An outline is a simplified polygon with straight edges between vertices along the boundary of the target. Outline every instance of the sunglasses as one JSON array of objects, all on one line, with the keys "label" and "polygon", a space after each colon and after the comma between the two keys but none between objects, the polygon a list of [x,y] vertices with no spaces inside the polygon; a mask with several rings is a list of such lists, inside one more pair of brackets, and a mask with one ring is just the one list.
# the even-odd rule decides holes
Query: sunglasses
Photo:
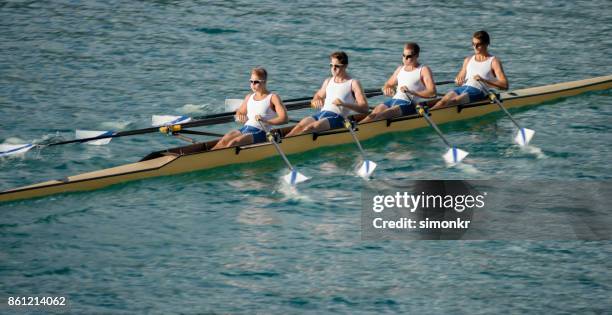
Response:
[{"label": "sunglasses", "polygon": [[337,69],[342,67],[343,66],[345,65],[343,64],[333,64],[331,63],[329,64],[330,68]]},{"label": "sunglasses", "polygon": [[403,58],[406,59],[412,58],[416,55],[412,54],[406,55],[407,54],[402,54]]},{"label": "sunglasses", "polygon": [[264,80],[249,80],[251,84],[259,84],[261,83],[266,81]]}]

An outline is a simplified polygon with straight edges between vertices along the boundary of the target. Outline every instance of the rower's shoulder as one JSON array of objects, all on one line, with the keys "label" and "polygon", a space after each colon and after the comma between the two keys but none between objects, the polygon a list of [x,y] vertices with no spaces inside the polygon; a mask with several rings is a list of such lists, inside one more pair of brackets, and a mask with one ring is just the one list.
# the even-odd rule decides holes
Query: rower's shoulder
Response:
[{"label": "rower's shoulder", "polygon": [[352,78],[350,78],[352,87],[361,87],[361,83],[358,79]]},{"label": "rower's shoulder", "polygon": [[281,98],[279,94],[274,92],[270,92],[270,96],[271,100],[281,101]]},{"label": "rower's shoulder", "polygon": [[427,70],[431,71],[431,67],[427,66],[429,65],[423,64],[419,67],[421,67],[421,71],[426,70]]},{"label": "rower's shoulder", "polygon": [[325,78],[324,82],[323,80],[322,88],[326,88],[331,79],[333,79],[333,77],[328,77],[326,78]]}]

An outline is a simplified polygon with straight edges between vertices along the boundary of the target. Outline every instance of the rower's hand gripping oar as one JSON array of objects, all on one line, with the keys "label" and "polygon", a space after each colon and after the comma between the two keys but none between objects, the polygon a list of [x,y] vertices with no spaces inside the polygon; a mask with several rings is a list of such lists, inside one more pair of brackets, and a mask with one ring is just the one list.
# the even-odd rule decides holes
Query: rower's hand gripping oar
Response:
[{"label": "rower's hand gripping oar", "polygon": [[505,113],[519,130],[516,135],[514,139],[516,143],[520,146],[524,146],[528,144],[534,136],[535,132],[534,130],[526,128],[522,128],[518,123],[508,111],[502,104],[495,93],[492,92],[486,85],[486,84],[480,81],[477,81],[488,96],[491,101],[499,106],[501,110]]},{"label": "rower's hand gripping oar", "polygon": [[413,103],[418,114],[424,118],[428,123],[436,132],[449,149],[444,155],[443,153],[443,158],[448,165],[453,165],[458,163],[462,161],[469,153],[456,147],[449,142],[432,119],[428,116],[430,115],[429,111],[424,108],[423,105],[415,103],[413,97],[408,91],[404,91],[405,95],[411,100],[411,103]]},{"label": "rower's hand gripping oar", "polygon": [[[310,178],[304,175],[295,169],[290,162],[280,147],[279,143],[280,135],[276,133],[274,135],[271,131],[259,118],[258,122],[262,128],[266,133],[267,140],[273,144],[275,148],[286,164],[290,171],[287,175],[283,176],[283,180],[289,184],[293,186],[299,183],[309,180]],[[278,136],[278,139],[275,137]]]},{"label": "rower's hand gripping oar", "polygon": [[355,133],[354,128],[354,124],[346,118],[344,118],[344,125],[349,131],[360,152],[362,156],[363,161],[361,165],[357,171],[358,175],[365,179],[369,178],[373,173],[378,164],[372,161],[367,159],[365,152],[360,143]]}]

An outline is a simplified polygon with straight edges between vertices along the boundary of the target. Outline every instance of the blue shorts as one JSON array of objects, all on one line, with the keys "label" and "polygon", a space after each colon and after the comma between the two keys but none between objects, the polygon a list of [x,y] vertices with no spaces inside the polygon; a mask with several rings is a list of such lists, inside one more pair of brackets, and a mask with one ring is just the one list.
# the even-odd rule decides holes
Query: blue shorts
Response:
[{"label": "blue shorts", "polygon": [[257,128],[253,126],[246,125],[239,129],[240,133],[244,135],[249,134],[253,135],[253,144],[258,143],[267,141],[266,140],[266,133],[264,130]]},{"label": "blue shorts", "polygon": [[459,95],[464,94],[468,94],[469,98],[469,102],[473,102],[480,101],[486,99],[486,96],[483,91],[477,88],[470,86],[464,85],[453,90],[455,94]]},{"label": "blue shorts", "polygon": [[413,106],[411,101],[400,99],[393,99],[393,98],[384,102],[383,104],[389,108],[393,107],[394,106],[399,106],[399,107],[401,111],[401,115],[404,116],[415,114],[416,114],[416,111],[415,106]]},{"label": "blue shorts", "polygon": [[322,119],[327,119],[329,123],[330,127],[330,129],[334,129],[339,128],[344,126],[344,117],[334,112],[328,111],[322,111],[312,116],[312,118],[318,121]]}]

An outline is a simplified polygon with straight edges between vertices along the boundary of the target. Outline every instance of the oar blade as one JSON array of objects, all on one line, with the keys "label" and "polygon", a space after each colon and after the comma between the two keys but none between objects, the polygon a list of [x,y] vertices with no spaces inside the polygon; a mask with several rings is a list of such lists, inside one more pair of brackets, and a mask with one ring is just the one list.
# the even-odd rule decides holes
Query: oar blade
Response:
[{"label": "oar blade", "polygon": [[231,112],[235,111],[239,108],[242,103],[243,100],[241,99],[225,99],[225,103],[224,104],[226,113],[227,112]]},{"label": "oar blade", "polygon": [[0,144],[0,157],[5,157],[15,155],[23,154],[25,153],[34,147],[34,145],[32,144]]},{"label": "oar blade", "polygon": [[454,165],[460,163],[469,153],[463,150],[459,149],[455,147],[451,147],[443,156],[443,157],[446,163],[450,165]]},{"label": "oar blade", "polygon": [[535,133],[535,131],[527,128],[521,128],[517,133],[514,140],[518,145],[523,146],[529,144]]},{"label": "oar blade", "polygon": [[294,186],[298,184],[309,180],[310,178],[306,176],[294,169],[290,171],[287,175],[283,176],[283,180],[290,185]]},{"label": "oar blade", "polygon": [[[76,130],[75,132],[75,136],[77,139],[92,138],[102,136],[109,136],[113,134],[113,132],[111,131],[106,131],[84,130]],[[105,145],[109,143],[113,139],[111,138],[103,138],[105,139],[101,139],[93,140],[85,142],[86,144],[93,145]]]},{"label": "oar blade", "polygon": [[157,127],[171,125],[181,124],[189,122],[193,119],[192,118],[188,116],[183,116],[161,115],[153,115],[152,118],[152,126]]},{"label": "oar blade", "polygon": [[361,165],[359,168],[357,172],[359,176],[365,179],[370,178],[377,166],[378,165],[374,162],[369,160],[365,160]]}]

